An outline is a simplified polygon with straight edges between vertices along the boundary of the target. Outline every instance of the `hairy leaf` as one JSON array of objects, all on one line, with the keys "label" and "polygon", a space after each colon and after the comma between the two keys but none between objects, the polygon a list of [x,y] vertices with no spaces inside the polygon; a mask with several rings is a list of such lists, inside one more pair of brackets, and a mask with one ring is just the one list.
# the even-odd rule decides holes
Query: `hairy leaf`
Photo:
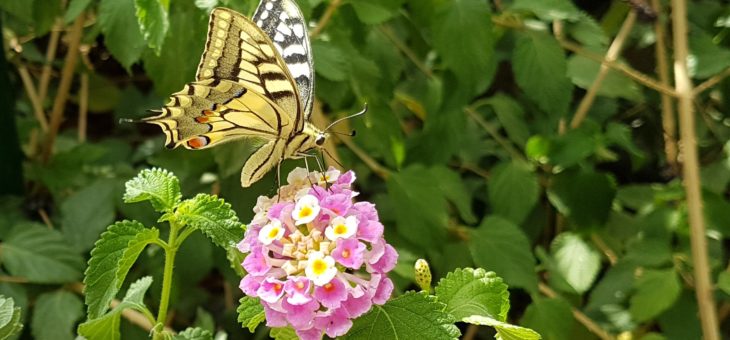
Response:
[{"label": "hairy leaf", "polygon": [[124,309],[130,308],[142,312],[148,311],[143,301],[144,296],[152,282],[152,278],[148,276],[142,278],[131,284],[123,300],[112,310],[106,314],[98,318],[88,320],[78,326],[78,333],[89,340],[119,340],[121,337],[119,329],[121,314]]},{"label": "hairy leaf", "polygon": [[237,320],[252,333],[253,333],[258,325],[265,320],[264,310],[258,298],[253,298],[246,296],[240,299],[238,309],[237,307],[238,316]]},{"label": "hairy leaf", "polygon": [[83,308],[83,304],[77,295],[68,291],[60,290],[53,292],[45,293],[39,296],[35,303],[31,327],[32,333],[36,340],[63,340],[67,339],[71,340],[75,339],[74,327],[77,321],[84,315]]},{"label": "hairy leaf", "polygon": [[231,208],[231,206],[222,199],[206,194],[199,194],[193,198],[183,201],[179,206],[176,213],[179,222],[201,230],[207,236],[216,244],[225,249],[232,247],[243,238],[243,230],[236,214]]},{"label": "hairy leaf", "polygon": [[147,170],[143,170],[134,178],[126,183],[126,191],[124,195],[125,202],[129,203],[145,201],[150,201],[155,210],[161,212],[171,210],[174,206],[180,202],[181,197],[179,180],[169,171],[156,168]]},{"label": "hairy leaf", "polygon": [[435,289],[436,295],[439,301],[447,305],[445,311],[449,313],[458,319],[473,315],[484,315],[502,321],[506,320],[509,307],[509,294],[506,284],[493,272],[488,272],[480,268],[476,269],[466,268],[456,270],[447,274],[445,278],[441,279]]}]

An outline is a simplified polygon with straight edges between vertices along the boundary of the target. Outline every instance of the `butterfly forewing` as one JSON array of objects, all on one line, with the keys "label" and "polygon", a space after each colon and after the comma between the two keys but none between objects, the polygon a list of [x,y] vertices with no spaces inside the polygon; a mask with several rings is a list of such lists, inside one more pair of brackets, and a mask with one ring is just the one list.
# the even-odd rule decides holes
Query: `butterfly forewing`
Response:
[{"label": "butterfly forewing", "polygon": [[314,97],[314,69],[310,44],[306,25],[302,13],[296,5],[293,0],[262,0],[256,10],[252,20],[270,37],[286,64],[297,85],[305,119],[308,120],[311,114]]},{"label": "butterfly forewing", "polygon": [[241,14],[225,8],[216,8],[211,12],[206,48],[199,64],[196,76],[197,80],[216,79],[224,79],[239,82],[244,86],[269,98],[283,110],[295,123],[290,132],[302,131],[304,119],[295,83],[286,65],[266,34],[250,20]]}]

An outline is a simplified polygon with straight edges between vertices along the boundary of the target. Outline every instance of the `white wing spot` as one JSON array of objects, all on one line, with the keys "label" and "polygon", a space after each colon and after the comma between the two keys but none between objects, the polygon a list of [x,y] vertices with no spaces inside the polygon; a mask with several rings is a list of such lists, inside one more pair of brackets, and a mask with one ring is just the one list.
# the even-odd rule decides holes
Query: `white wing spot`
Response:
[{"label": "white wing spot", "polygon": [[295,64],[290,64],[289,63],[288,68],[292,76],[292,77],[297,78],[301,76],[311,77],[311,71],[308,64],[306,63],[297,63]]},{"label": "white wing spot", "polygon": [[304,34],[304,29],[302,25],[303,24],[295,24],[293,27],[293,29],[294,33],[297,37],[302,38]]},{"label": "white wing spot", "polygon": [[307,53],[306,52],[303,46],[299,44],[294,44],[287,46],[282,52],[282,57],[287,57],[296,54],[304,55]]},{"label": "white wing spot", "polygon": [[274,37],[274,41],[281,42],[283,42],[285,39],[284,35],[280,32],[277,32]]},{"label": "white wing spot", "polygon": [[268,2],[267,4],[266,2],[265,8],[268,10],[272,10],[273,6],[273,3],[272,2]]},{"label": "white wing spot", "polygon": [[277,31],[280,32],[285,35],[291,35],[292,31],[291,30],[284,22],[280,22],[278,26],[277,27]]},{"label": "white wing spot", "polygon": [[[269,11],[264,11],[261,15],[260,19],[265,20],[269,17]],[[259,22],[261,22],[260,20]]]}]

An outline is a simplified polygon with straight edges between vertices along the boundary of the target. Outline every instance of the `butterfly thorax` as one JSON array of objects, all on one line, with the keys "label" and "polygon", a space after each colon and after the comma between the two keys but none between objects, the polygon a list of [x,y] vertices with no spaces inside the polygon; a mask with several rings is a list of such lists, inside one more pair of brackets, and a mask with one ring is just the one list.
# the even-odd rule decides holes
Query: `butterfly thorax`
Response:
[{"label": "butterfly thorax", "polygon": [[303,130],[299,133],[292,135],[289,139],[286,150],[287,156],[291,156],[293,158],[298,158],[308,151],[323,146],[330,134],[326,133],[309,122],[305,122]]}]

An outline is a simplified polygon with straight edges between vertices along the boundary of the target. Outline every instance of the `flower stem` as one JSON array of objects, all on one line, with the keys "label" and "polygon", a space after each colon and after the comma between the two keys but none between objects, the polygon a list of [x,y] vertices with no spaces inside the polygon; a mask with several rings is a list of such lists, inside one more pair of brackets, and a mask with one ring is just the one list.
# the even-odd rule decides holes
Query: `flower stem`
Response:
[{"label": "flower stem", "polygon": [[171,289],[175,256],[180,245],[177,243],[178,234],[180,227],[173,219],[170,223],[170,234],[167,243],[168,247],[164,247],[165,253],[165,258],[161,296],[161,297],[156,323],[163,326],[158,329],[156,326],[154,337],[155,340],[164,339],[164,336],[162,332],[166,321]]}]

